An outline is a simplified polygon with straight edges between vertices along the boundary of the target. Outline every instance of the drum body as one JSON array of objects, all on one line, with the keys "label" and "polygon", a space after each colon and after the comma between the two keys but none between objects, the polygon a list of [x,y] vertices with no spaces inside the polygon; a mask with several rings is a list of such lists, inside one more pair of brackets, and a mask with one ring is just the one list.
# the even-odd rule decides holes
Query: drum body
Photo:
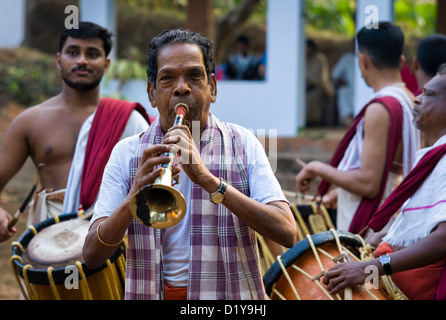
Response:
[{"label": "drum body", "polygon": [[24,298],[32,300],[118,300],[123,299],[123,293],[125,274],[125,260],[124,255],[125,247],[122,243],[113,256],[100,268],[92,270],[87,267],[82,257],[82,249],[89,226],[89,220],[78,219],[77,213],[60,215],[49,219],[30,227],[12,246],[11,266]]},{"label": "drum body", "polygon": [[[305,239],[307,235],[315,234],[326,231],[335,227],[332,221],[336,221],[336,210],[326,209],[323,204],[303,199],[287,197],[290,202],[290,208],[295,220],[296,224],[297,237],[296,242],[298,242]],[[262,273],[264,275],[266,271],[275,261],[277,256],[284,254],[288,249],[276,243],[257,234],[260,254],[260,261]],[[293,200],[297,203],[292,202]]]},{"label": "drum body", "polygon": [[[271,300],[342,300],[341,295],[330,295],[322,281],[324,275],[345,253],[349,255],[352,260],[361,261],[359,249],[363,247],[364,243],[361,238],[350,233],[332,230],[309,236],[284,253],[270,268],[265,274],[263,279],[267,293]],[[359,300],[391,300],[389,293],[380,286],[376,287],[371,285],[352,286],[352,296],[348,299]]]}]

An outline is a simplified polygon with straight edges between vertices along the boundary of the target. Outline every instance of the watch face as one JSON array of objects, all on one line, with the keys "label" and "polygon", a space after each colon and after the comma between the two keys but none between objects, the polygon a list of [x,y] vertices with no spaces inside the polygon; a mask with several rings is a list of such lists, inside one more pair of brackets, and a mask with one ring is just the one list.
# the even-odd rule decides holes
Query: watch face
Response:
[{"label": "watch face", "polygon": [[223,194],[219,192],[218,192],[214,194],[213,194],[211,198],[212,202],[216,203],[220,203],[222,202],[224,198],[224,194]]},{"label": "watch face", "polygon": [[384,256],[380,256],[380,259],[383,264],[391,263],[390,262],[390,257],[386,255],[382,255]]}]

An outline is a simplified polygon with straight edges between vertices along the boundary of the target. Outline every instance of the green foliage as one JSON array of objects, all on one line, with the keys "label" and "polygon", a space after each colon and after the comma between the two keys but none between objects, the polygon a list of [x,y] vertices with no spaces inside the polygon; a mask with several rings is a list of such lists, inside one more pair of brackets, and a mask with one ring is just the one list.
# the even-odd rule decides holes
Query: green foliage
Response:
[{"label": "green foliage", "polygon": [[[318,32],[322,31],[337,35],[353,37],[355,33],[355,24],[356,0],[306,0],[305,4],[306,6],[307,31],[312,32]],[[408,38],[421,37],[431,34],[435,31],[435,23],[437,14],[436,0],[395,0],[395,21],[403,30]]]},{"label": "green foliage", "polygon": [[337,0],[339,1],[331,0],[306,0],[305,4],[307,24],[307,30],[311,32],[324,31],[322,30],[329,31],[334,34],[338,34],[352,37],[355,33],[355,20],[356,0]]},{"label": "green foliage", "polygon": [[395,3],[395,16],[396,22],[409,37],[423,37],[435,32],[435,23],[437,16],[437,9],[434,1],[398,0]]},{"label": "green foliage", "polygon": [[173,14],[179,17],[185,17],[186,15],[187,0],[118,0],[116,4],[120,7],[128,7],[137,8],[142,11],[147,11],[153,14],[159,14],[157,13],[166,14]]},{"label": "green foliage", "polygon": [[113,60],[108,71],[104,79],[104,84],[107,85],[111,79],[117,79],[119,82],[118,87],[116,91],[113,95],[114,98],[125,99],[125,98],[122,94],[122,90],[127,81],[134,79],[145,79],[147,78],[145,69],[139,62],[126,59]]},{"label": "green foliage", "polygon": [[24,105],[29,106],[39,103],[60,91],[60,79],[59,72],[55,65],[54,57],[37,51],[24,48],[16,49],[4,49],[0,50],[0,95],[4,95]]}]

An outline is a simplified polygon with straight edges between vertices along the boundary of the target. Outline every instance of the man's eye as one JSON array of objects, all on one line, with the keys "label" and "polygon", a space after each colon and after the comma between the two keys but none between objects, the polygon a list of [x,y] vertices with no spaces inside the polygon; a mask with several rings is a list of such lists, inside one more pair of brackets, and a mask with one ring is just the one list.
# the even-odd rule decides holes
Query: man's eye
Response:
[{"label": "man's eye", "polygon": [[99,55],[99,53],[97,52],[89,52],[88,55],[90,58],[97,58]]}]

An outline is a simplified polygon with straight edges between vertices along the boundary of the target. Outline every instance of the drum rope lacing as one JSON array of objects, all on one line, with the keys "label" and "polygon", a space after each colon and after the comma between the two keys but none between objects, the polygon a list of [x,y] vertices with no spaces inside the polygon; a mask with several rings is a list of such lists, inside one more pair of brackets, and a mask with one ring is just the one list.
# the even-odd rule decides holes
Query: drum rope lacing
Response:
[{"label": "drum rope lacing", "polygon": [[[31,264],[26,264],[22,270],[23,281],[21,281],[18,273],[14,264],[16,260],[20,262],[20,264],[24,264],[22,257],[18,255],[13,255],[10,259],[10,264],[17,282],[18,282],[23,297],[27,300],[39,300],[40,298],[36,286],[29,281],[29,277],[28,270],[33,268]],[[102,275],[106,284],[106,291],[109,299],[122,299],[117,278],[114,277],[112,265],[109,259],[106,261],[107,267],[103,271]],[[78,261],[75,264],[79,272],[81,279],[79,282],[81,287],[81,292],[84,300],[92,300],[93,298],[91,291],[88,284],[87,278],[83,270],[82,262]],[[56,300],[61,300],[61,296],[54,281],[53,274],[54,267],[49,266],[47,270],[48,281],[52,292]],[[119,256],[116,262],[117,271],[125,278],[125,265],[124,256]],[[20,242],[14,241],[16,242],[12,242],[12,247],[16,246],[22,253],[26,252]],[[35,237],[38,233],[34,226],[32,225],[28,227]],[[59,216],[54,216],[54,220],[55,224],[59,223]],[[78,227],[77,221],[75,221],[74,228]],[[126,240],[123,241],[124,248],[126,248]],[[110,277],[113,281],[113,287],[111,283]],[[79,220],[84,220],[82,216]],[[26,288],[23,287],[23,282]]]},{"label": "drum rope lacing", "polygon": [[[391,277],[392,276],[384,275],[379,278],[381,284],[392,300],[408,300],[407,296],[396,286]],[[360,241],[364,244],[359,249],[361,256],[361,261],[373,260],[374,258],[372,253],[374,249],[372,245],[364,243],[363,237],[357,236]]]},{"label": "drum rope lacing", "polygon": [[[356,260],[361,261],[357,258],[346,247],[342,246],[337,232],[332,227],[330,230],[334,237],[341,259],[334,257],[327,252],[320,248],[316,248],[310,235],[307,235],[307,238],[316,260],[321,270],[321,273],[313,277],[302,269],[294,264],[291,267],[310,279],[323,291],[330,300],[334,300],[332,296],[328,292],[322,285],[319,280],[326,273],[321,262],[318,252],[327,256],[337,262],[341,262],[338,260],[345,260],[343,252],[347,253]],[[402,292],[394,284],[390,277],[380,277],[386,279],[384,283],[386,291],[388,292],[389,296],[395,300],[400,300],[404,299]],[[280,255],[277,256],[277,260],[287,281],[296,297],[297,300],[301,300],[296,288],[290,276],[283,263]],[[361,259],[369,259],[371,256],[371,246],[365,244],[363,240],[358,236],[364,246],[359,249],[361,255]],[[366,285],[362,285],[363,289],[370,295],[372,299],[377,300],[379,299],[368,289]],[[283,300],[287,300],[278,290],[273,287],[273,292],[279,296]],[[336,294],[337,299],[341,300],[340,296]]]},{"label": "drum rope lacing", "polygon": [[[290,208],[295,218],[297,235],[297,240],[300,241],[305,239],[305,235],[317,233],[329,230],[331,228],[333,228],[333,224],[327,210],[323,204],[311,202],[308,204],[312,209],[313,213],[309,215],[308,219],[309,227],[303,218],[299,210],[294,203],[290,203]],[[260,260],[261,264],[262,274],[265,274],[265,272],[276,260],[268,245],[260,234],[256,233],[257,238],[259,242],[260,252],[263,256]],[[282,253],[286,253],[286,247],[280,246]]]}]

